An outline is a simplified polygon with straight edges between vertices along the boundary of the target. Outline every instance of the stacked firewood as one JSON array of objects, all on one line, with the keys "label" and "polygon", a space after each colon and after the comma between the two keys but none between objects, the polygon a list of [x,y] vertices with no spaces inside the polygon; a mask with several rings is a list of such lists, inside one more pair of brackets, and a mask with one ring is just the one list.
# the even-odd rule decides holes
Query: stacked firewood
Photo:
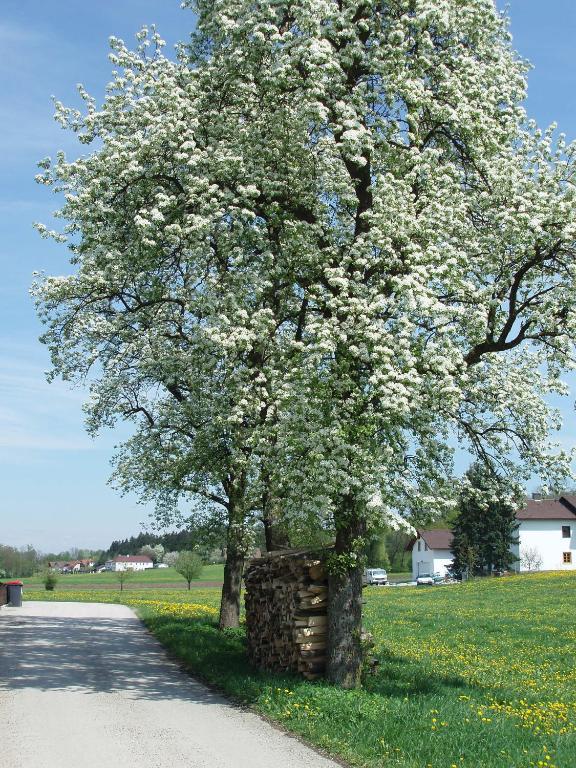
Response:
[{"label": "stacked firewood", "polygon": [[246,625],[249,657],[256,666],[270,670],[296,672],[309,679],[322,678],[325,668],[327,637],[327,603],[328,591],[326,573],[318,554],[300,550],[271,553],[251,561],[245,574]]}]

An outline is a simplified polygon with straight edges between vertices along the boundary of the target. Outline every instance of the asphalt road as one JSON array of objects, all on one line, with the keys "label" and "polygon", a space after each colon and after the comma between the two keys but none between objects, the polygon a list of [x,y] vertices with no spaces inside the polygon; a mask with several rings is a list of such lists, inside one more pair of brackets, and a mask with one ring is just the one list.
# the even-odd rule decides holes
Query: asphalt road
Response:
[{"label": "asphalt road", "polygon": [[0,609],[0,768],[60,768],[71,765],[86,768],[323,768],[337,768],[336,764],[276,729],[251,712],[240,710],[184,673],[168,659],[159,643],[151,636],[131,610],[125,606],[104,604],[27,602],[21,607]]}]

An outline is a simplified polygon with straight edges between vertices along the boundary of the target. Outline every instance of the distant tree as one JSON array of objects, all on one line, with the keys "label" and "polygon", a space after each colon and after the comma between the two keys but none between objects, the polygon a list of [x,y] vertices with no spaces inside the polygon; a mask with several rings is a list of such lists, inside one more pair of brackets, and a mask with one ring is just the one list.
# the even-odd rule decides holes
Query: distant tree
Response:
[{"label": "distant tree", "polygon": [[547,487],[540,485],[535,488],[534,493],[539,498],[548,500],[557,499],[561,496],[570,495],[576,495],[576,486],[564,483],[557,483]]},{"label": "distant tree", "polygon": [[174,567],[177,561],[179,556],[179,552],[175,551],[166,552],[164,556],[163,562],[170,567]]},{"label": "distant tree", "polygon": [[30,546],[19,548],[0,544],[0,568],[5,571],[7,576],[17,578],[27,577],[31,576],[38,570],[40,561],[38,554],[34,548]]},{"label": "distant tree", "polygon": [[[466,565],[457,575],[465,575],[467,579],[474,578],[477,572],[478,558],[478,549],[472,544],[470,544],[467,538],[463,536],[463,538],[460,550],[461,554],[461,562]],[[455,572],[455,568],[451,569]]]},{"label": "distant tree", "polygon": [[387,551],[392,570],[402,571],[410,566],[405,563],[407,555],[407,547],[409,543],[413,538],[413,534],[401,528],[396,530],[390,530],[387,536]]},{"label": "distant tree", "polygon": [[157,560],[157,554],[153,546],[149,545],[145,545],[140,548],[138,554],[149,557],[155,564]]},{"label": "distant tree", "polygon": [[520,565],[527,570],[539,570],[542,564],[542,557],[539,551],[536,547],[531,547],[522,550],[520,558]]},{"label": "distant tree", "polygon": [[175,564],[175,570],[186,580],[189,591],[191,587],[191,581],[199,577],[202,571],[203,564],[200,556],[198,553],[189,551],[180,552]]},{"label": "distant tree", "polygon": [[133,569],[128,569],[124,570],[120,570],[114,572],[115,577],[118,582],[120,587],[120,591],[123,591],[125,584],[134,577],[135,573]]},{"label": "distant tree", "polygon": [[55,588],[58,581],[58,577],[56,573],[52,570],[47,570],[44,575],[42,580],[46,590],[49,591],[54,591]]},{"label": "distant tree", "polygon": [[383,568],[387,569],[390,568],[390,562],[387,550],[387,536],[384,532],[379,535],[370,541],[367,550],[367,567],[374,567]]},{"label": "distant tree", "polygon": [[[104,561],[113,557],[118,554],[139,554],[143,546],[156,547],[161,545],[165,551],[179,551],[191,548],[193,545],[191,529],[187,528],[176,532],[171,531],[166,533],[159,534],[145,533],[144,532],[126,539],[112,542],[107,550],[102,553]],[[65,559],[58,556],[51,559]],[[187,525],[189,521],[184,521]]]},{"label": "distant tree", "polygon": [[148,544],[143,546],[139,550],[139,554],[141,554],[150,557],[154,563],[162,562],[165,550],[163,544],[158,544],[152,545]]},{"label": "distant tree", "polygon": [[187,527],[184,529],[176,532],[172,531],[165,533],[160,536],[160,541],[165,548],[166,552],[177,552],[182,550],[189,549],[192,545],[192,541],[190,529]]},{"label": "distant tree", "polygon": [[454,558],[452,569],[456,575],[461,575],[465,570],[469,576],[488,574],[495,570],[508,569],[517,558],[510,551],[511,546],[518,543],[516,514],[520,501],[518,492],[511,489],[509,484],[490,467],[477,462],[470,467],[465,476],[459,498],[458,510],[453,529],[454,537],[452,547]]},{"label": "distant tree", "polygon": [[43,572],[50,568],[50,564],[56,562],[67,562],[82,559],[89,559],[93,560],[96,566],[104,564],[108,558],[106,551],[98,550],[72,548],[68,550],[56,552],[43,553],[38,562],[39,569]]},{"label": "distant tree", "polygon": [[96,566],[100,566],[104,565],[108,558],[107,553],[108,552],[102,551],[101,551],[98,556],[95,564]]}]

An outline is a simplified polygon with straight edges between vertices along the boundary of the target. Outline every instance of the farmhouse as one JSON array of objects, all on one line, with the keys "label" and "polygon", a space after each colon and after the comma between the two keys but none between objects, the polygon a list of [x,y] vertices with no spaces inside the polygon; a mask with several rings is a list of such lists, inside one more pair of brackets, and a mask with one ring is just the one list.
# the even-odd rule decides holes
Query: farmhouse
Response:
[{"label": "farmhouse", "polygon": [[412,575],[414,579],[423,574],[439,573],[445,576],[453,558],[451,547],[453,536],[449,529],[436,529],[427,531],[417,531],[417,536],[412,548]]},{"label": "farmhouse", "polygon": [[[549,500],[532,499],[527,501],[525,507],[517,512],[518,531],[519,544],[512,546],[512,551],[518,559],[512,568],[519,571],[536,570],[568,570],[576,568],[576,496],[563,495],[559,499]],[[418,531],[412,546],[412,575],[415,580],[419,575],[438,572],[444,577],[453,558],[451,550],[452,534],[447,528],[426,531]]]},{"label": "farmhouse", "polygon": [[153,568],[153,562],[150,557],[143,555],[119,555],[105,563],[106,570],[117,571],[131,570],[138,571]]},{"label": "farmhouse", "polygon": [[519,560],[514,567],[518,570],[559,570],[576,568],[576,497],[565,495],[556,500],[529,500],[524,508],[516,514],[519,524],[518,534],[520,541],[512,550]]},{"label": "farmhouse", "polygon": [[84,558],[84,559],[68,561],[58,561],[48,562],[48,567],[53,570],[63,573],[77,573],[87,571],[93,568],[95,564],[94,558]]}]

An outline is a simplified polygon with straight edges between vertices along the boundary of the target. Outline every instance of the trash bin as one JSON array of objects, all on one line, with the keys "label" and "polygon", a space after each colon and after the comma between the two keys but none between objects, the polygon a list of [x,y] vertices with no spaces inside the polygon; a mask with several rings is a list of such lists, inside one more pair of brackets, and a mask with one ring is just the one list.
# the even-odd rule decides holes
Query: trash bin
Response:
[{"label": "trash bin", "polygon": [[13,581],[7,582],[8,600],[8,604],[13,607],[22,607],[22,599],[23,583],[20,581]]}]

